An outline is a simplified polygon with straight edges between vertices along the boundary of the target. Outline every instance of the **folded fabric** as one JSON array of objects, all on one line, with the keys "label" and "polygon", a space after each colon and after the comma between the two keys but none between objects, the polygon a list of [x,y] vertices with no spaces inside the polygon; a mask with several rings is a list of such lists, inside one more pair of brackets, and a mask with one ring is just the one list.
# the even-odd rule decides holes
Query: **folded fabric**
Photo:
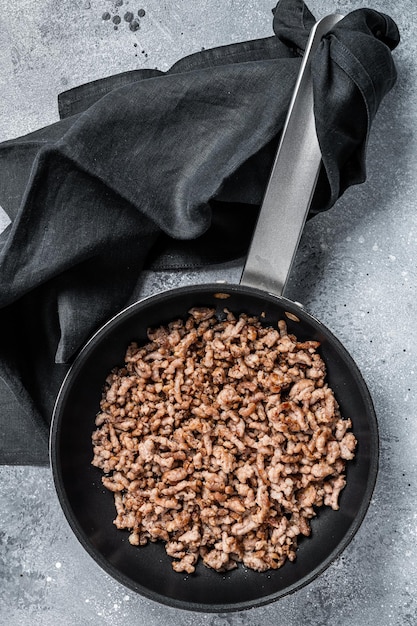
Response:
[{"label": "folded fabric", "polygon": [[[280,0],[273,17],[275,36],[203,51],[180,60],[167,72],[140,70],[121,74],[76,88],[59,96],[60,122],[0,146],[0,203],[13,221],[0,237],[0,406],[0,462],[10,464],[43,464],[48,462],[48,428],[56,395],[71,360],[90,335],[107,319],[136,298],[138,281],[143,268],[186,267],[222,262],[245,254],[297,75],[301,58],[314,18],[301,0]],[[323,39],[312,63],[316,126],[323,157],[323,169],[310,215],[331,207],[348,186],[365,181],[365,151],[370,128],[380,102],[397,80],[391,52],[399,42],[398,28],[389,17],[370,9],[360,9],[349,14]]]}]

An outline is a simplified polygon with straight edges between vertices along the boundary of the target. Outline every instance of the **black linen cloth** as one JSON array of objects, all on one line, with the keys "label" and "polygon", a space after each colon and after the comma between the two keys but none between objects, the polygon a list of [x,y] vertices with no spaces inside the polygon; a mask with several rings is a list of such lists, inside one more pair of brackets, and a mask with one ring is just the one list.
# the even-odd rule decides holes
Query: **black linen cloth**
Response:
[{"label": "black linen cloth", "polygon": [[[59,95],[60,122],[23,137],[0,144],[0,204],[8,213],[13,223],[0,235],[0,462],[4,464],[48,464],[48,430],[56,394],[72,359],[85,341],[108,318],[136,299],[136,289],[142,268],[183,268],[236,259],[246,252],[300,65],[300,61],[314,18],[301,0],[281,0],[275,8],[272,37],[206,50],[182,59],[165,73],[154,70],[136,70],[91,83]],[[351,12],[324,37],[312,63],[316,123],[324,166],[310,215],[331,207],[348,186],[365,181],[365,151],[371,124],[379,105],[397,78],[391,52],[399,42],[398,28],[389,17],[368,8]]]}]

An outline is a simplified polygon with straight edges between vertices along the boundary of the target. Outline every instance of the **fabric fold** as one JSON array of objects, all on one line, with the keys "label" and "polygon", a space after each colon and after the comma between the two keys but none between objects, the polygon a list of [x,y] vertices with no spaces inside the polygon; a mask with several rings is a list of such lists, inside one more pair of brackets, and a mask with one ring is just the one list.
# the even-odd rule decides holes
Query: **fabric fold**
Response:
[{"label": "fabric fold", "polygon": [[[312,68],[316,126],[329,188],[328,195],[324,194],[324,184],[321,188],[321,201],[326,206],[332,206],[349,186],[366,181],[366,147],[372,123],[382,99],[394,86],[397,75],[391,51],[396,45],[399,36],[394,23],[389,17],[370,9],[362,9],[354,11],[342,19],[322,41],[312,63]],[[323,139],[328,128],[332,128],[332,144],[326,143]]]}]

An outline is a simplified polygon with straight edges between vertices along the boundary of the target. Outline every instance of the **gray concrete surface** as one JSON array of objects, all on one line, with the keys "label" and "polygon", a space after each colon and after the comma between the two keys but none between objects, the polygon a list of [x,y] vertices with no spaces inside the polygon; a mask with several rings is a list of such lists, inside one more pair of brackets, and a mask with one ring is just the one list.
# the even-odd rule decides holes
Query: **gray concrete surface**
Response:
[{"label": "gray concrete surface", "polygon": [[[196,614],[170,609],[139,597],[109,578],[87,555],[72,534],[58,505],[49,468],[0,467],[0,623],[10,626],[158,625],[175,626],[265,626],[269,625],[348,626],[414,626],[417,622],[417,386],[416,382],[417,354],[416,328],[417,312],[417,152],[416,139],[417,117],[417,8],[413,0],[334,0],[311,0],[309,5],[318,18],[333,10],[345,12],[367,5],[390,14],[400,27],[403,42],[395,53],[399,76],[398,84],[383,103],[373,127],[368,150],[368,182],[350,190],[331,211],[314,219],[305,229],[287,295],[303,303],[341,339],[358,364],[371,391],[376,406],[381,438],[380,472],[368,514],[354,540],[336,562],[311,585],[274,604],[242,613],[223,615]],[[271,34],[271,0],[176,0],[170,3],[159,0],[130,0],[117,10],[114,0],[21,0],[11,3],[0,0],[0,141],[17,136],[57,120],[56,96],[63,89],[117,72],[140,67],[168,68],[179,57],[202,48]],[[225,271],[144,279],[143,292],[147,294],[167,286],[216,278],[238,279],[239,267],[233,265]],[[112,15],[142,8],[147,12],[135,33],[122,21],[115,31],[113,21],[101,19],[106,10]]]}]

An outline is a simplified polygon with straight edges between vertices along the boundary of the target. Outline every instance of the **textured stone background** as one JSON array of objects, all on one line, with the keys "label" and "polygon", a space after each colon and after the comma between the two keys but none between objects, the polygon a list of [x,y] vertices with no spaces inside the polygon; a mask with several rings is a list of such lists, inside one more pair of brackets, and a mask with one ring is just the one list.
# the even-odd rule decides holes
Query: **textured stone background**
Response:
[{"label": "textured stone background", "polygon": [[[49,468],[0,467],[0,622],[12,626],[79,626],[109,624],[116,626],[187,626],[305,625],[360,626],[367,624],[404,626],[417,624],[417,436],[416,335],[417,183],[416,142],[417,112],[416,70],[417,48],[417,8],[413,0],[377,1],[310,0],[309,6],[318,18],[334,10],[345,12],[367,5],[390,14],[399,25],[403,41],[395,54],[400,79],[383,103],[373,127],[368,150],[368,181],[348,192],[332,210],[307,224],[286,296],[301,302],[339,337],[355,359],[371,391],[377,411],[381,440],[380,472],[370,509],[357,535],[339,559],[317,580],[293,595],[266,607],[229,615],[194,614],[167,608],[137,596],[109,578],[87,555],[72,534],[58,505]],[[113,0],[19,0],[13,3],[0,0],[0,141],[21,135],[57,120],[56,96],[60,91],[103,76],[135,68],[154,67],[164,70],[184,54],[213,46],[272,34],[271,0],[178,0],[174,2],[126,0],[121,7]],[[196,274],[144,277],[143,292],[148,294],[170,286],[221,278],[238,281],[240,268],[238,263],[220,272],[216,269]],[[123,20],[124,12],[142,9],[146,12],[134,33]],[[112,20],[102,20],[104,12],[123,17],[116,31]],[[0,227],[8,222],[2,215]]]}]

